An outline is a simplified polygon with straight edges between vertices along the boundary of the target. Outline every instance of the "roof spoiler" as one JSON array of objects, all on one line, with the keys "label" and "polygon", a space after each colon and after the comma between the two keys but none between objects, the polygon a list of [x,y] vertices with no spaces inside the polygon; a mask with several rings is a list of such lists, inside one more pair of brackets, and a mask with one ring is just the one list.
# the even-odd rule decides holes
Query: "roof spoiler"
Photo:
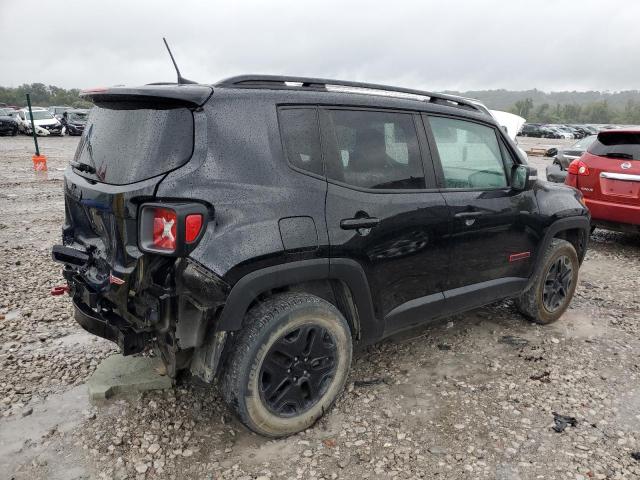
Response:
[{"label": "roof spoiler", "polygon": [[81,97],[91,99],[96,105],[117,103],[130,104],[141,104],[150,103],[162,108],[188,107],[195,108],[202,106],[213,94],[212,86],[185,84],[181,85],[173,84],[156,84],[136,87],[117,87],[97,88],[84,90],[80,93]]}]

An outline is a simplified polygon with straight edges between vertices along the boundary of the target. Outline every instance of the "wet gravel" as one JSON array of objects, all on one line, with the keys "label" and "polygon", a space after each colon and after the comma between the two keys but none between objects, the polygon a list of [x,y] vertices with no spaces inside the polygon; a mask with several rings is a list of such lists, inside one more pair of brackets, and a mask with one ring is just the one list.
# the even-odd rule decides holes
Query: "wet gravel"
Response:
[{"label": "wet gravel", "polygon": [[[0,138],[0,372],[0,471],[12,478],[110,478],[237,479],[377,478],[604,479],[637,478],[640,474],[640,462],[632,455],[640,450],[640,280],[640,237],[595,230],[572,306],[558,323],[544,328],[522,320],[509,300],[457,316],[439,324],[408,332],[356,353],[347,390],[328,414],[310,430],[283,440],[268,440],[247,432],[225,409],[215,388],[185,377],[169,392],[155,392],[89,405],[82,385],[101,359],[117,351],[110,343],[85,334],[72,320],[68,297],[50,297],[50,288],[63,282],[58,267],[50,261],[50,246],[58,241],[63,215],[61,171],[73,151],[77,138],[42,138],[42,149],[49,158],[49,173],[36,176],[31,169],[28,137]],[[555,413],[575,417],[577,423],[560,433],[553,430]]]}]

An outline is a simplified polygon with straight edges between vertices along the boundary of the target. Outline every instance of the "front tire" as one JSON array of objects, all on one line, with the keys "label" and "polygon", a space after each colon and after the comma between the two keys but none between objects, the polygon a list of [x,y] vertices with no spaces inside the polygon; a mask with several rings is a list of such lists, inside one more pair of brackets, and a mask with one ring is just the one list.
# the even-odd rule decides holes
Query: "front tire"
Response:
[{"label": "front tire", "polygon": [[536,274],[529,288],[516,299],[516,306],[523,315],[534,322],[541,324],[549,324],[554,322],[566,311],[575,291],[578,279],[579,262],[575,249],[571,243],[563,239],[553,238],[542,259],[542,266]]},{"label": "front tire", "polygon": [[352,340],[349,326],[343,315],[330,303],[313,295],[302,293],[286,293],[277,295],[257,304],[247,313],[242,329],[237,337],[228,357],[222,380],[222,393],[226,402],[248,428],[261,435],[277,438],[290,435],[309,428],[330,408],[344,388],[350,367],[352,354]]}]

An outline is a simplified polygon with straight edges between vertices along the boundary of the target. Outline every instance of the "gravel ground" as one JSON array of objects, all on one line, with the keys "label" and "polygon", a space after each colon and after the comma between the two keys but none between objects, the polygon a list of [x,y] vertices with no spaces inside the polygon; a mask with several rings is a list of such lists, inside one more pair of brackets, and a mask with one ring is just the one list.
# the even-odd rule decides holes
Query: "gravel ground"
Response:
[{"label": "gravel ground", "polygon": [[[83,383],[102,359],[117,352],[110,343],[87,335],[74,323],[68,298],[48,296],[50,288],[63,282],[58,267],[50,261],[50,247],[58,241],[63,218],[62,171],[77,143],[77,138],[41,138],[42,151],[49,157],[49,172],[38,176],[31,170],[31,143],[27,137],[0,138],[0,354],[0,477],[20,479],[141,478],[253,479],[344,478],[486,478],[503,480],[538,479],[638,478],[640,461],[632,455],[640,450],[640,295],[640,237],[595,230],[570,310],[555,325],[543,327],[522,320],[508,300],[389,339],[356,354],[348,387],[336,405],[315,427],[285,440],[272,441],[251,434],[227,413],[215,388],[184,378],[171,392],[153,392],[90,406]],[[561,433],[554,432],[554,412],[577,419]],[[532,163],[542,169],[548,160],[534,157]],[[525,146],[539,140],[526,138]]]}]

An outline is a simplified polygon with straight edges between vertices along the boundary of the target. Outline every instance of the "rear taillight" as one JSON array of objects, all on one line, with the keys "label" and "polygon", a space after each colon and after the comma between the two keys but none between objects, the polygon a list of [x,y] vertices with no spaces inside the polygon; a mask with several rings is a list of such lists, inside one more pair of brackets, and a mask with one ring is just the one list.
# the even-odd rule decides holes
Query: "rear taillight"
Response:
[{"label": "rear taillight", "polygon": [[198,237],[202,227],[202,223],[203,217],[199,214],[191,214],[186,217],[185,222],[185,241],[188,243],[193,243]]},{"label": "rear taillight", "polygon": [[568,167],[567,172],[571,174],[583,176],[588,176],[590,173],[588,166],[580,159],[576,159],[571,162]]},{"label": "rear taillight", "polygon": [[195,246],[203,235],[208,215],[208,209],[202,204],[171,202],[173,203],[153,203],[142,205],[140,209],[138,230],[139,247],[142,251],[174,256],[183,256],[189,253]]},{"label": "rear taillight", "polygon": [[156,248],[169,251],[175,251],[176,247],[177,223],[177,217],[175,211],[163,208],[153,208],[153,246]]}]

